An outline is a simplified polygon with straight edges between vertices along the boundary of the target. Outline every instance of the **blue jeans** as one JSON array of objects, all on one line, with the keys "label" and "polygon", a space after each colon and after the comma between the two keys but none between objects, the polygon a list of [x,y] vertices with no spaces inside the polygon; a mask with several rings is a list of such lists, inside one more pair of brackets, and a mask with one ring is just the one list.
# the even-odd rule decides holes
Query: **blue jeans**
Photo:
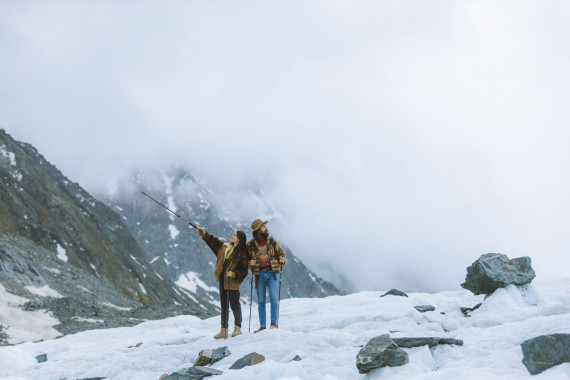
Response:
[{"label": "blue jeans", "polygon": [[258,309],[260,326],[266,326],[266,286],[269,290],[269,294],[271,307],[271,324],[277,324],[278,302],[278,275],[276,272],[275,279],[271,270],[264,270],[259,272],[259,277],[257,291]]}]

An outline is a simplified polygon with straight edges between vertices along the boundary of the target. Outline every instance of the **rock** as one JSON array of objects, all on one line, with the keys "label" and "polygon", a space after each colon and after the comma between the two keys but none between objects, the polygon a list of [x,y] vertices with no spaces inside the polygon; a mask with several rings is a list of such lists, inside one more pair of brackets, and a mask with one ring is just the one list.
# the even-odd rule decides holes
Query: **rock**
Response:
[{"label": "rock", "polygon": [[511,260],[504,254],[494,253],[488,253],[483,255],[470,266],[467,269],[467,274],[465,282],[460,285],[464,288],[469,290],[475,294],[489,294],[500,288],[513,284],[517,286],[528,284],[534,279],[535,273],[531,266],[531,261],[530,257],[522,257]]},{"label": "rock", "polygon": [[389,366],[400,366],[408,363],[409,361],[407,353],[400,349],[392,340],[388,334],[384,334],[370,340],[359,352],[356,358],[356,365],[360,373],[366,373],[374,369]]},{"label": "rock", "polygon": [[435,307],[431,305],[423,305],[419,306],[414,306],[414,308],[418,311],[423,313],[429,311],[434,311],[435,309]]},{"label": "rock", "polygon": [[229,369],[239,369],[243,368],[247,366],[250,366],[258,364],[264,361],[265,360],[264,356],[254,352],[245,356],[234,363]]},{"label": "rock", "polygon": [[555,366],[566,362],[570,362],[570,334],[555,334],[551,335],[541,336],[526,341],[521,344],[522,351],[524,356],[522,361],[531,375],[535,375]]},{"label": "rock", "polygon": [[400,348],[408,348],[419,347],[427,345],[431,348],[438,345],[443,344],[449,344],[462,346],[464,341],[451,338],[428,337],[412,338],[407,338],[392,338],[393,342]]},{"label": "rock", "polygon": [[462,312],[466,317],[470,317],[470,315],[468,313],[477,309],[483,304],[481,303],[478,304],[471,308],[466,307],[462,307],[460,308]]},{"label": "rock", "polygon": [[192,367],[186,371],[182,371],[176,372],[167,376],[163,377],[162,380],[200,380],[206,377],[220,375],[224,372],[222,371],[211,368],[199,366],[194,366],[196,367]]},{"label": "rock", "polygon": [[39,364],[40,363],[47,362],[48,358],[47,360],[47,354],[42,354],[35,357],[35,358]]},{"label": "rock", "polygon": [[105,377],[93,377],[89,378],[77,379],[78,380],[103,380],[107,378]]},{"label": "rock", "polygon": [[221,360],[226,357],[231,355],[231,353],[227,346],[223,346],[214,350],[208,349],[201,350],[199,354],[193,365],[194,366],[202,366],[211,365]]},{"label": "rock", "polygon": [[382,297],[384,297],[388,295],[398,296],[407,297],[409,296],[405,293],[396,289],[391,289],[391,290],[387,292],[383,295],[379,296]]},{"label": "rock", "polygon": [[303,359],[298,355],[297,355],[289,362],[294,361],[300,361]]}]

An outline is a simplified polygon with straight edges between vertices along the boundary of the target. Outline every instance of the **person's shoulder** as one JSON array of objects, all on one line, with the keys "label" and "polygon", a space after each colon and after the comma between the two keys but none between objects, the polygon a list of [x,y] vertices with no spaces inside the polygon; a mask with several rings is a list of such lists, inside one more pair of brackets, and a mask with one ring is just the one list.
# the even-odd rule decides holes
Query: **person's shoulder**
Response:
[{"label": "person's shoulder", "polygon": [[248,243],[247,241],[247,246],[253,246],[254,242],[255,244],[255,239],[251,239]]}]

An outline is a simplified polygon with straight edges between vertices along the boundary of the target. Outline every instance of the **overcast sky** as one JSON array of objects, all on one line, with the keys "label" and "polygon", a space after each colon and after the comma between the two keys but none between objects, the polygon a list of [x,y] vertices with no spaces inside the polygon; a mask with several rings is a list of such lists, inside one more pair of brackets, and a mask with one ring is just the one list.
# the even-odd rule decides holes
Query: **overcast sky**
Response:
[{"label": "overcast sky", "polygon": [[467,267],[484,252],[501,252],[511,257],[530,256],[538,276],[570,276],[570,71],[570,3],[566,1],[265,1],[51,1],[33,2],[0,0],[0,125],[17,139],[31,143],[66,175],[93,192],[100,191],[130,167],[175,161],[189,164],[229,201],[237,202],[227,189],[259,189],[282,216],[269,230],[318,273],[325,274],[324,263],[349,276],[360,289],[400,289],[405,291],[457,289],[465,277]]}]

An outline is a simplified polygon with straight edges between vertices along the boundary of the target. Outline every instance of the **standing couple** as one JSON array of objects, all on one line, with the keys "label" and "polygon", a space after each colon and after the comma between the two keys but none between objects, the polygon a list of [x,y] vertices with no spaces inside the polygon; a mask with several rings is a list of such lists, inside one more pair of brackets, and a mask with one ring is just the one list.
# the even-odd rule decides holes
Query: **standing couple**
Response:
[{"label": "standing couple", "polygon": [[217,258],[214,274],[215,280],[219,282],[219,287],[221,306],[221,331],[214,338],[219,339],[228,337],[228,326],[229,304],[233,312],[235,325],[232,337],[240,335],[242,318],[240,299],[240,285],[247,276],[249,267],[255,277],[257,293],[260,328],[253,333],[266,329],[266,290],[269,290],[271,309],[271,328],[277,328],[278,300],[279,285],[276,273],[280,271],[286,262],[286,257],[276,240],[270,236],[266,224],[269,222],[258,219],[252,223],[253,239],[248,242],[244,231],[238,231],[233,235],[230,242],[225,242],[203,230],[202,228],[198,228],[201,237],[215,254]]}]

